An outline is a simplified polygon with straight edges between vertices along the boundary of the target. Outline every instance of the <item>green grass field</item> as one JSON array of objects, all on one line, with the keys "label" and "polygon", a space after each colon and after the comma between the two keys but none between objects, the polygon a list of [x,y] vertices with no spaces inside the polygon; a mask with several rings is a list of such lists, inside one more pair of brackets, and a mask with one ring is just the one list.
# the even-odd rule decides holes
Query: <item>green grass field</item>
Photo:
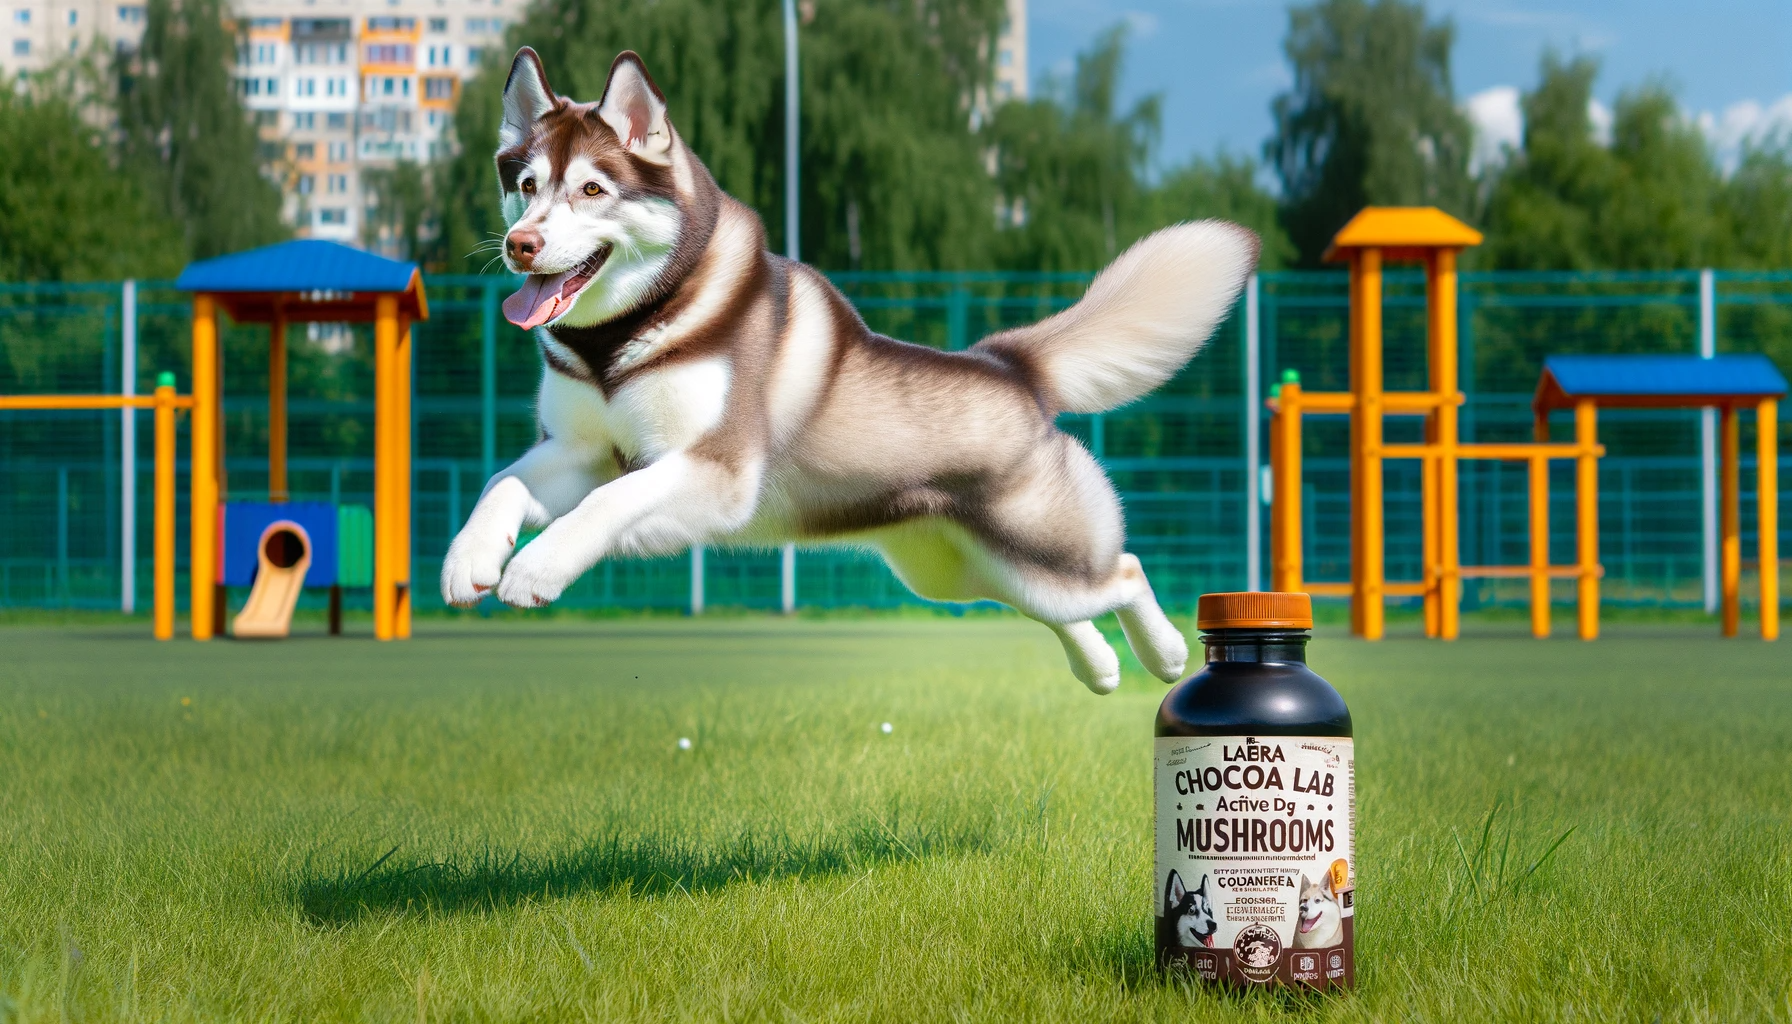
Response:
[{"label": "green grass field", "polygon": [[1310,659],[1349,699],[1357,723],[1360,832],[1358,992],[1330,999],[1191,991],[1151,966],[1150,724],[1163,687],[1134,675],[1110,697],[1094,698],[1069,676],[1050,634],[1018,619],[433,621],[408,645],[314,638],[275,644],[153,644],[143,624],[0,628],[0,1020],[776,1020],[780,1021],[1151,1020],[1711,1021],[1792,1020],[1792,678],[1786,650],[1692,626],[1623,627],[1597,645],[1496,636],[1445,645],[1404,638],[1371,645],[1326,635]]}]

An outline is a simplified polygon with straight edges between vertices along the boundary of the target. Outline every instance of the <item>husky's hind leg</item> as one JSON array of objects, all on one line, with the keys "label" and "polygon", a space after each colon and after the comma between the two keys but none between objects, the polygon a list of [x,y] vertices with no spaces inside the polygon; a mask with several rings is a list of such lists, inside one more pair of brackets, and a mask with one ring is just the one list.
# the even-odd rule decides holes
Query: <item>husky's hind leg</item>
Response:
[{"label": "husky's hind leg", "polygon": [[1120,668],[1117,656],[1099,630],[1092,622],[1086,620],[1065,624],[1045,623],[1058,637],[1062,644],[1073,675],[1093,692],[1099,695],[1111,693],[1118,687],[1120,680]]},{"label": "husky's hind leg", "polygon": [[1179,680],[1186,666],[1189,651],[1185,637],[1169,620],[1158,604],[1136,556],[1124,552],[1120,557],[1120,575],[1136,574],[1143,587],[1132,600],[1115,610],[1129,645],[1144,667],[1161,681],[1174,683]]}]

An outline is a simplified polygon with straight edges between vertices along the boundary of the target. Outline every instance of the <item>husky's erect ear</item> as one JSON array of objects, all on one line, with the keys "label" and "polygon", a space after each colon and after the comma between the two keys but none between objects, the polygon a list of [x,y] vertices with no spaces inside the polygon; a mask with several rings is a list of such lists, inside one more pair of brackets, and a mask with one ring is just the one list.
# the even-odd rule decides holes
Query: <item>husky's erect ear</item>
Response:
[{"label": "husky's erect ear", "polygon": [[513,148],[524,140],[535,122],[554,109],[555,99],[539,57],[533,49],[525,46],[515,55],[503,94],[503,116],[500,126],[500,150]]},{"label": "husky's erect ear", "polygon": [[1196,893],[1205,897],[1206,893],[1205,892],[1208,882],[1208,877],[1204,874],[1199,885],[1197,887],[1195,891]]},{"label": "husky's erect ear", "polygon": [[634,155],[658,164],[670,163],[671,136],[665,99],[651,79],[640,57],[632,51],[623,51],[614,61],[598,111],[599,115],[614,131],[619,139]]},{"label": "husky's erect ear", "polygon": [[1165,895],[1165,905],[1166,911],[1174,909],[1186,897],[1186,890],[1178,872],[1172,869],[1166,882]]}]

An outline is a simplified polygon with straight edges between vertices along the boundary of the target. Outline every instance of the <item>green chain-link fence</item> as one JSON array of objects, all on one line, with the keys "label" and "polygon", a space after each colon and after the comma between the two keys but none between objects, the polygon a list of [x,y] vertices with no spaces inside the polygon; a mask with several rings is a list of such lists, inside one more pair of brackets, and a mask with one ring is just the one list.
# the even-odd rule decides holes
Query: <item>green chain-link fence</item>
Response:
[{"label": "green chain-link fence", "polygon": [[[1346,388],[1345,278],[1339,273],[1262,274],[1254,328],[1242,305],[1205,351],[1165,389],[1127,408],[1100,416],[1066,416],[1062,424],[1100,457],[1125,498],[1131,542],[1165,602],[1183,607],[1204,590],[1245,587],[1264,557],[1249,544],[1249,431],[1264,428],[1261,398],[1283,369],[1296,369],[1309,390]],[[1465,439],[1528,439],[1530,398],[1544,354],[1574,352],[1700,352],[1702,315],[1709,314],[1716,351],[1763,351],[1792,367],[1792,274],[1688,273],[1466,273],[1461,309]],[[415,326],[414,577],[419,608],[435,603],[438,560],[490,474],[535,441],[532,395],[540,370],[533,342],[497,315],[511,281],[496,277],[429,278],[431,320]],[[121,412],[0,412],[0,605],[116,607],[121,603],[123,430]],[[1609,601],[1693,606],[1705,599],[1708,537],[1701,420],[1697,411],[1609,411],[1601,415],[1601,549]],[[371,503],[372,363],[366,328],[321,324],[292,331],[289,468],[293,499]],[[124,363],[122,285],[0,285],[0,393],[119,391]],[[876,330],[936,347],[959,348],[994,330],[1035,320],[1075,301],[1087,275],[859,273],[834,278]],[[266,328],[227,326],[223,329],[227,495],[259,501],[266,492]],[[1327,417],[1307,427],[1305,565],[1314,580],[1348,576],[1346,421]],[[1470,462],[1462,475],[1464,563],[1522,563],[1527,557],[1524,467]],[[796,599],[803,606],[888,606],[914,600],[871,553],[807,547],[796,558]],[[562,599],[580,606],[687,607],[694,587],[691,558],[605,562]],[[163,369],[188,386],[188,301],[165,282],[135,285],[135,390],[146,392]],[[707,604],[777,607],[782,593],[778,551],[709,551],[699,564]],[[1402,272],[1387,281],[1387,387],[1424,388],[1422,280]],[[1389,577],[1416,577],[1419,539],[1416,464],[1395,462],[1387,468]],[[147,414],[136,414],[136,605],[148,599],[151,455]],[[1571,560],[1572,489],[1565,465],[1554,487],[1557,559]],[[1469,605],[1522,601],[1522,582],[1469,580]],[[1417,420],[1393,420],[1389,440],[1417,440]],[[1248,351],[1256,350],[1258,394],[1247,396]],[[1743,452],[1753,453],[1752,417],[1744,417]],[[1744,456],[1744,495],[1752,493],[1753,461]],[[1744,497],[1743,524],[1752,531],[1752,497]],[[185,464],[177,484],[185,515]],[[186,525],[177,532],[184,567]]]}]

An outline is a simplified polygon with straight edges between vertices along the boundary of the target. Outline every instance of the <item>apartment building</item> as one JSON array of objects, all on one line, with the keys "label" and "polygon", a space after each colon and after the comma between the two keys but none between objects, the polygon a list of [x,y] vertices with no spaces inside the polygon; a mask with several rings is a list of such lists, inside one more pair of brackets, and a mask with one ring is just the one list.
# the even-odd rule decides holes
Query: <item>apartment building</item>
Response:
[{"label": "apartment building", "polygon": [[[448,132],[462,82],[478,68],[488,48],[500,45],[506,24],[521,14],[525,0],[234,0],[244,33],[234,74],[239,95],[258,125],[263,167],[283,186],[284,215],[300,235],[360,244],[371,239],[365,225],[375,197],[367,172],[393,168],[401,161],[422,163],[444,154],[452,139]],[[143,31],[147,9],[140,0],[0,0],[9,34],[0,37],[0,68],[20,79],[97,41],[108,48],[135,48]],[[1027,0],[1007,0],[1007,27],[996,41],[994,101],[1027,96]],[[981,116],[989,104],[980,89],[974,105]]]},{"label": "apartment building", "polygon": [[503,0],[434,0],[374,3],[367,0],[238,0],[248,28],[236,71],[239,93],[261,128],[263,163],[283,181],[286,217],[302,235],[356,242],[367,240],[366,217],[375,197],[367,172],[395,167],[400,161],[423,163],[445,153],[452,140],[448,132],[462,81],[478,68],[487,48],[499,44],[510,13]]}]

